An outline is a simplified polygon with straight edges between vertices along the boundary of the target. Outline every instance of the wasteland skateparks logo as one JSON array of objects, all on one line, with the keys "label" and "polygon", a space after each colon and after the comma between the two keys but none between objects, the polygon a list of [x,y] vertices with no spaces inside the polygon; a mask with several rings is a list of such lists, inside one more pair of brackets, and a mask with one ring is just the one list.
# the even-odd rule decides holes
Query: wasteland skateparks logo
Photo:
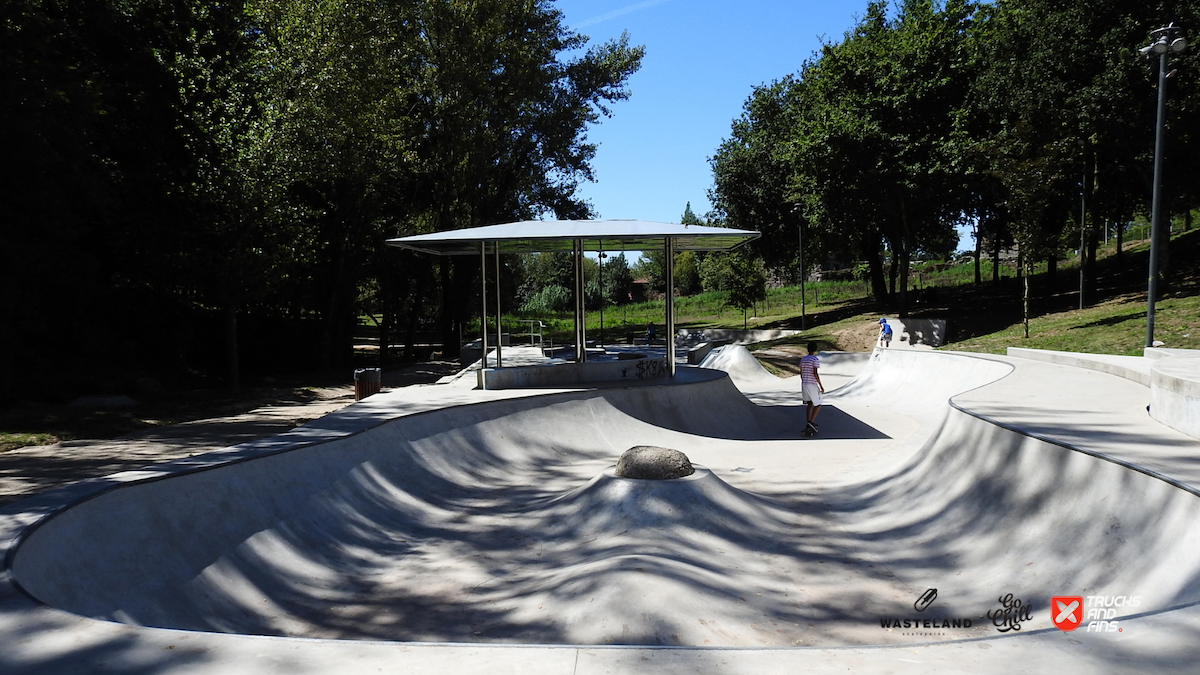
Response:
[{"label": "wasteland skateparks logo", "polygon": [[1124,631],[1119,621],[1115,619],[1118,609],[1139,607],[1141,603],[1141,596],[1054,596],[1051,600],[1051,617],[1055,626],[1067,633],[1078,628],[1086,621],[1087,627],[1085,632],[1119,633]]},{"label": "wasteland skateparks logo", "polygon": [[[943,629],[958,628],[972,628],[972,622],[971,618],[937,618],[930,617],[896,618],[881,618],[881,627],[886,630],[907,629],[914,632],[901,633],[901,635],[926,636],[947,635],[943,632],[935,632]],[[913,609],[919,613],[924,612],[937,599],[937,589],[929,588],[914,601]]]}]

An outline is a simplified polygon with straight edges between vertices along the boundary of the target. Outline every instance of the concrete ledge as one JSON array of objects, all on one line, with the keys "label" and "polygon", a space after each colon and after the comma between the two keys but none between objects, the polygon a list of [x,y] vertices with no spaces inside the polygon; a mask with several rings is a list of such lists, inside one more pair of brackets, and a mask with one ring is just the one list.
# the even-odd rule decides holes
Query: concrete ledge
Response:
[{"label": "concrete ledge", "polygon": [[703,342],[689,349],[687,353],[688,354],[687,363],[690,365],[700,365],[705,359],[715,348],[726,345],[731,344],[730,340],[713,340],[715,341]]},{"label": "concrete ledge", "polygon": [[699,331],[685,330],[679,331],[678,341],[684,343],[717,342],[728,340],[728,344],[743,345],[766,341],[799,334],[802,331],[788,329],[746,330],[724,329],[704,329]]},{"label": "concrete ledge", "polygon": [[1081,353],[1010,347],[1006,349],[1009,356],[1089,369],[1114,375],[1136,382],[1145,386],[1151,386],[1151,362],[1143,357]]},{"label": "concrete ledge", "polygon": [[1150,394],[1150,416],[1159,422],[1194,438],[1200,438],[1200,359],[1192,358],[1168,358],[1153,362],[1151,373]]},{"label": "concrete ledge", "polygon": [[1154,347],[1145,347],[1143,350],[1144,357],[1156,360],[1175,357],[1188,357],[1193,358],[1200,357],[1200,350],[1172,348]]},{"label": "concrete ledge", "polygon": [[559,364],[550,366],[542,365],[509,367],[497,369],[491,368],[479,371],[479,388],[488,390],[522,388],[552,388],[604,382],[625,381],[634,382],[668,377],[667,362],[665,358],[641,358],[627,360]]}]

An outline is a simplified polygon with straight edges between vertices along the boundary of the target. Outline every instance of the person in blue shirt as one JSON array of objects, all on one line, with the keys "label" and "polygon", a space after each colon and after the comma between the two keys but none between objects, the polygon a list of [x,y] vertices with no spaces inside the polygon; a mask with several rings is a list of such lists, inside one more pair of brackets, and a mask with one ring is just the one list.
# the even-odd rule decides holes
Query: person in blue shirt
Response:
[{"label": "person in blue shirt", "polygon": [[879,342],[879,346],[885,348],[890,346],[893,334],[893,330],[885,318],[880,318],[879,321],[880,327]]}]

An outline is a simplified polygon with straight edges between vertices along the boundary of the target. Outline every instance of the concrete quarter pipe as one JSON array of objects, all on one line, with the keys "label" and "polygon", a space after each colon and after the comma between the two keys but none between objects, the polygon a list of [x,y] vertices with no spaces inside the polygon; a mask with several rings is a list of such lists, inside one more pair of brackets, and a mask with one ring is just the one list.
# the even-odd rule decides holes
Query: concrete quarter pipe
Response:
[{"label": "concrete quarter pipe", "polygon": [[[1187,458],[1200,444],[1129,411],[1096,410],[1139,394],[1110,375],[1012,359],[897,350],[876,352],[858,377],[829,395],[818,439],[803,439],[797,382],[743,376],[735,383],[721,372],[685,368],[675,385],[497,393],[428,388],[372,397],[324,425],[339,432],[319,443],[298,439],[198,470],[166,470],[139,480],[74,489],[67,508],[47,494],[0,512],[8,547],[0,617],[3,672],[357,672],[378,666],[386,672],[826,672],[927,672],[939,663],[949,672],[1043,672],[1190,672],[1200,631],[1200,502]],[[624,449],[645,443],[683,450],[699,468],[693,476],[668,482],[616,478],[610,468]],[[1052,597],[1082,597],[1106,632],[1056,629]],[[1058,405],[1029,405],[1050,388]]]}]

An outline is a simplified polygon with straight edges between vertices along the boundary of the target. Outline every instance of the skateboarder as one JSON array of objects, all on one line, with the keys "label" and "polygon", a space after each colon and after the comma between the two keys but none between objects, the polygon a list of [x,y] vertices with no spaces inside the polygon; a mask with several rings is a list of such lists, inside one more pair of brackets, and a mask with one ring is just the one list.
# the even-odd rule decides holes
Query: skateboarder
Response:
[{"label": "skateboarder", "polygon": [[893,330],[885,318],[880,318],[879,321],[880,327],[879,342],[879,346],[885,348],[890,346],[893,334]]},{"label": "skateboarder", "polygon": [[818,350],[818,342],[812,341],[807,344],[808,355],[801,359],[800,364],[802,391],[802,399],[806,404],[807,411],[805,435],[812,436],[816,434],[818,429],[815,420],[822,404],[822,396],[824,389],[819,376],[820,361],[816,354]]}]

